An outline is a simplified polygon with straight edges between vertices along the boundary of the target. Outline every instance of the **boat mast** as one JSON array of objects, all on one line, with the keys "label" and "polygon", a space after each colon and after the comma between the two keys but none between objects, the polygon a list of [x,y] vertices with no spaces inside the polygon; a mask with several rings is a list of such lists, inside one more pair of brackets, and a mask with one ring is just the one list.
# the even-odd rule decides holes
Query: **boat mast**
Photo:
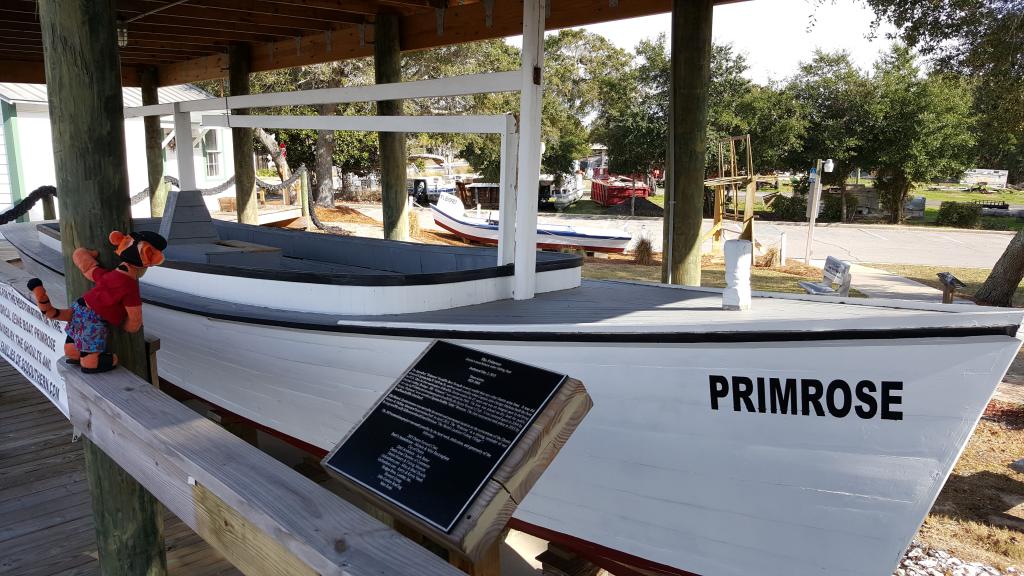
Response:
[{"label": "boat mast", "polygon": [[540,176],[541,138],[541,112],[543,88],[544,32],[547,0],[523,0],[523,36],[521,60],[522,85],[520,95],[520,147],[518,161],[518,191],[516,205],[514,300],[532,299],[536,290],[536,273],[537,188]]}]

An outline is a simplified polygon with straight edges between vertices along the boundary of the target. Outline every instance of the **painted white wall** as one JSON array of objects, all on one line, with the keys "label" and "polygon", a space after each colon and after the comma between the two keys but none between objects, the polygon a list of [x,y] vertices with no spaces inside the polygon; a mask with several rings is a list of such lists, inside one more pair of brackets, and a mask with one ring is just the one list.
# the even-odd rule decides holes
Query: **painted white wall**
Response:
[{"label": "painted white wall", "polygon": [[10,184],[8,161],[6,152],[3,123],[0,123],[0,213],[10,208],[12,204],[12,192]]},{"label": "painted white wall", "polygon": [[[56,181],[49,117],[46,106],[30,105],[18,105],[18,145],[22,160],[23,178],[26,194],[43,185],[54,185]],[[142,118],[125,119],[125,140],[130,194],[135,195],[148,186],[148,177],[146,161],[144,123]],[[206,159],[202,151],[193,149],[197,174],[196,181],[198,186],[203,189],[211,188],[224,182],[233,175],[233,150],[230,129],[214,128],[218,133],[221,151],[221,171],[218,177],[206,177]],[[211,211],[219,210],[219,197],[233,197],[235,193],[233,186],[216,196],[203,197]],[[9,200],[9,190],[2,187],[6,171],[3,160],[6,156],[0,156],[0,210]],[[150,217],[149,201],[144,200],[132,206],[132,217]],[[177,177],[177,162],[167,160],[165,155],[165,174]],[[30,211],[31,220],[41,220],[43,216],[41,203]],[[164,125],[170,129],[173,125],[168,118]],[[2,127],[0,127],[0,145],[2,145]],[[3,196],[6,189],[8,197]]]},{"label": "painted white wall", "polygon": [[[24,185],[23,194],[26,195],[42,185],[55,185],[56,180],[54,167],[50,124],[46,106],[18,105],[17,109],[18,117],[18,145],[22,171],[21,177]],[[29,213],[31,220],[43,220],[42,204],[38,203]]]}]

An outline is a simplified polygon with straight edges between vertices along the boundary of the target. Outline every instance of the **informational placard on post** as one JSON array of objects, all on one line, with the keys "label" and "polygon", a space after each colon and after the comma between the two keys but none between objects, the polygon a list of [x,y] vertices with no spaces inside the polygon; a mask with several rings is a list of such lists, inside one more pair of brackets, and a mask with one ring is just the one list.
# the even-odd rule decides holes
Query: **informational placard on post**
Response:
[{"label": "informational placard on post", "polygon": [[437,341],[419,358],[324,461],[324,466],[439,530],[449,532],[511,450],[566,380],[566,376],[447,342]]},{"label": "informational placard on post", "polygon": [[0,355],[23,375],[60,409],[65,417],[69,417],[65,383],[56,367],[64,355],[63,347],[66,338],[62,322],[48,319],[38,309],[35,303],[10,285],[0,282]]}]

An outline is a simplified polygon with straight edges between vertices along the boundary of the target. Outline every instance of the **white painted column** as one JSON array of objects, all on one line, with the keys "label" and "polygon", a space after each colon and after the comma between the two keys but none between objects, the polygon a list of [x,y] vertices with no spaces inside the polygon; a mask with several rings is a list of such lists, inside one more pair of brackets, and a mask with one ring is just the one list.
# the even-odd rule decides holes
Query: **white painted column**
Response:
[{"label": "white painted column", "polygon": [[500,200],[499,211],[500,216],[499,225],[498,266],[513,263],[515,259],[516,201],[516,176],[518,169],[518,134],[515,116],[511,113],[506,115],[506,126],[501,138],[501,169],[499,185]]},{"label": "white painted column", "polygon": [[523,0],[522,82],[519,129],[520,139],[516,206],[514,300],[530,299],[534,296],[536,287],[536,251],[537,211],[541,148],[541,116],[543,85],[542,75],[544,55],[544,23],[547,0]]},{"label": "white painted column", "polygon": [[179,190],[196,190],[196,182],[191,131],[192,129],[191,116],[189,112],[180,110],[180,103],[174,103],[174,124],[176,144],[176,152],[178,168]]}]

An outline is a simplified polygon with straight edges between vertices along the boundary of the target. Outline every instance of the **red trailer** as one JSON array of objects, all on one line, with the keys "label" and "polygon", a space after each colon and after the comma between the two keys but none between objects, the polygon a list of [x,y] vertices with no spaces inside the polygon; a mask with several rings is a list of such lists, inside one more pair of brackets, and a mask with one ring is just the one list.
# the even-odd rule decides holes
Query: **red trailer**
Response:
[{"label": "red trailer", "polygon": [[645,198],[651,195],[650,188],[640,180],[635,181],[621,177],[613,177],[609,179],[596,179],[592,181],[591,192],[591,199],[595,202],[606,207],[617,205],[629,201],[630,197]]}]

